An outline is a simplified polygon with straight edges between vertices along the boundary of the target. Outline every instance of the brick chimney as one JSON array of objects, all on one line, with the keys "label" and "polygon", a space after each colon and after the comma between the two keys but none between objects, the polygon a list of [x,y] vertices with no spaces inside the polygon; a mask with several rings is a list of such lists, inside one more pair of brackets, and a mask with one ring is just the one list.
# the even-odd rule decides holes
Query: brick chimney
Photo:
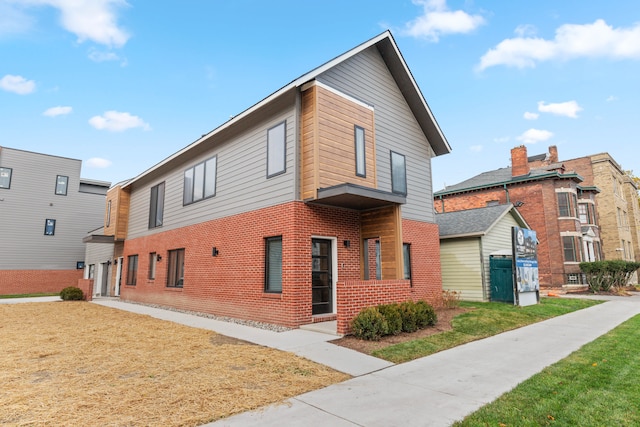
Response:
[{"label": "brick chimney", "polygon": [[521,144],[521,146],[513,148],[511,152],[512,176],[514,177],[526,175],[530,172],[530,169],[528,161],[527,150],[525,146]]},{"label": "brick chimney", "polygon": [[549,163],[557,163],[558,161],[558,153],[557,146],[553,145],[554,146],[549,146]]}]

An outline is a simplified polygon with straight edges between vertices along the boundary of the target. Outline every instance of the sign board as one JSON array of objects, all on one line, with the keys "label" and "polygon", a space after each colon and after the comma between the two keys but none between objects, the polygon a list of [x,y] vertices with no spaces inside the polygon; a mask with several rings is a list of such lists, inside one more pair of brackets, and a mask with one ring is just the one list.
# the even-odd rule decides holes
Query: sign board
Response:
[{"label": "sign board", "polygon": [[515,296],[516,294],[515,303],[521,306],[537,304],[539,301],[539,286],[536,231],[513,226],[512,231],[513,258],[514,268],[514,282],[516,283]]}]

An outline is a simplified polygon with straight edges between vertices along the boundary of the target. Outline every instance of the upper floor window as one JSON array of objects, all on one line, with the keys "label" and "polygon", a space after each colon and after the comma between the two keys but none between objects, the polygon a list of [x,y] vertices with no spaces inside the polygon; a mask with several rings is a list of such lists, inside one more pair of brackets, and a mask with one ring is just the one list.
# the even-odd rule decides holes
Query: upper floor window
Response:
[{"label": "upper floor window", "polygon": [[182,288],[183,286],[184,276],[185,248],[180,249],[170,250],[168,253],[168,266],[167,283],[167,287],[175,287]]},{"label": "upper floor window", "polygon": [[109,199],[107,203],[106,222],[106,227],[109,227],[111,222],[111,209],[112,201],[110,200]]},{"label": "upper floor window", "polygon": [[165,188],[165,183],[163,182],[151,188],[150,202],[149,217],[149,228],[153,228],[158,227],[163,225],[164,196]]},{"label": "upper floor window", "polygon": [[68,182],[68,176],[63,176],[57,175],[56,180],[55,194],[58,195],[62,195],[66,196],[67,194]]},{"label": "upper floor window", "polygon": [[286,122],[283,122],[269,129],[267,133],[267,178],[286,172]]},{"label": "upper floor window", "polygon": [[404,155],[391,151],[390,157],[391,161],[391,176],[392,192],[404,195],[408,194],[407,193],[406,166],[406,160]]},{"label": "upper floor window", "polygon": [[55,235],[55,233],[56,219],[47,219],[46,218],[45,223],[44,235],[51,236]]},{"label": "upper floor window", "polygon": [[189,169],[185,170],[184,175],[184,181],[183,204],[185,205],[215,196],[216,192],[216,182],[217,160],[217,155],[205,161],[200,163]]},{"label": "upper floor window", "polygon": [[578,203],[578,209],[579,217],[581,224],[596,224],[595,204],[591,203]]},{"label": "upper floor window", "polygon": [[355,148],[356,170],[356,176],[362,177],[366,177],[366,163],[365,140],[365,131],[363,127],[355,126],[354,136],[355,142]]},{"label": "upper floor window", "polygon": [[558,211],[560,217],[576,217],[577,199],[576,194],[569,192],[557,192]]},{"label": "upper floor window", "polygon": [[11,184],[12,170],[11,168],[1,167],[0,168],[0,189],[9,189]]}]

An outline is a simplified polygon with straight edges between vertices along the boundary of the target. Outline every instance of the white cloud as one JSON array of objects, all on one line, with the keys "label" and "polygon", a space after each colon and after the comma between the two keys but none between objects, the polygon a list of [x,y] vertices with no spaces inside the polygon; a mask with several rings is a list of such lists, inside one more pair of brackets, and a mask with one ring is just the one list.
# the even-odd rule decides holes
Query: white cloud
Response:
[{"label": "white cloud", "polygon": [[483,146],[481,145],[473,145],[469,147],[469,150],[472,152],[481,152],[483,150]]},{"label": "white cloud", "polygon": [[0,1],[0,35],[13,34],[20,34],[29,31],[32,27],[34,23],[34,19],[26,14],[19,8],[14,5],[4,1]]},{"label": "white cloud", "polygon": [[536,120],[539,116],[539,114],[538,113],[526,112],[523,115],[524,119],[529,120]]},{"label": "white cloud", "polygon": [[522,142],[526,144],[536,144],[534,143],[545,141],[549,139],[553,136],[552,132],[546,130],[542,130],[531,128],[515,139]]},{"label": "white cloud", "polygon": [[6,91],[16,93],[22,95],[29,94],[35,91],[36,85],[33,80],[28,80],[21,76],[15,75],[5,75],[0,81],[0,88]]},{"label": "white cloud", "polygon": [[104,52],[106,51],[99,51],[95,49],[90,49],[88,57],[95,62],[116,61],[120,59],[116,53],[110,51]]},{"label": "white cloud", "polygon": [[114,132],[119,132],[134,128],[141,128],[145,130],[151,130],[150,126],[139,117],[132,115],[127,112],[120,112],[111,110],[113,111],[107,111],[101,116],[95,116],[90,119],[89,122],[93,127],[99,130],[106,130]]},{"label": "white cloud", "polygon": [[540,38],[522,36],[504,40],[482,56],[477,67],[480,71],[493,66],[502,65],[511,66],[519,68],[535,67],[536,63],[555,59],[562,60],[584,57],[595,58],[599,57],[617,59],[640,59],[640,22],[629,28],[614,28],[606,24],[604,20],[600,19],[591,24],[578,25],[574,24],[564,24],[557,29],[553,40],[547,40]]},{"label": "white cloud", "polygon": [[572,118],[576,118],[578,117],[577,113],[583,110],[583,108],[579,106],[577,102],[572,100],[573,101],[569,101],[560,103],[553,103],[547,104],[543,101],[538,101],[538,109],[539,111]]},{"label": "white cloud", "polygon": [[87,167],[92,168],[96,168],[101,169],[108,168],[112,163],[111,161],[106,159],[94,157],[89,159],[84,163]]},{"label": "white cloud", "polygon": [[619,98],[613,95],[609,95],[611,96],[607,97],[606,101],[609,102],[617,101],[618,99]]},{"label": "white cloud", "polygon": [[514,33],[520,37],[534,36],[537,32],[537,30],[535,26],[529,24],[525,24],[523,25],[519,25],[514,31]]},{"label": "white cloud", "polygon": [[66,115],[72,112],[72,107],[68,106],[55,106],[57,107],[52,107],[43,112],[43,115],[46,116],[51,117],[55,117],[61,115]]},{"label": "white cloud", "polygon": [[[122,47],[128,40],[130,36],[124,29],[120,28],[117,22],[117,8],[129,6],[125,0],[90,0],[86,1],[78,0],[22,0],[18,5],[22,7],[29,6],[50,6],[60,11],[60,22],[64,29],[76,35],[79,43],[89,40],[93,42],[111,47]],[[21,16],[22,12],[14,8],[14,12]]]},{"label": "white cloud", "polygon": [[499,143],[505,143],[511,140],[509,136],[504,136],[502,137],[498,137],[494,138],[494,142]]},{"label": "white cloud", "polygon": [[481,15],[471,15],[461,10],[452,11],[447,8],[446,0],[413,0],[413,3],[423,7],[423,15],[422,15],[406,24],[405,33],[410,36],[418,38],[424,38],[433,42],[437,42],[440,36],[446,34],[467,33],[471,32],[486,22]]}]

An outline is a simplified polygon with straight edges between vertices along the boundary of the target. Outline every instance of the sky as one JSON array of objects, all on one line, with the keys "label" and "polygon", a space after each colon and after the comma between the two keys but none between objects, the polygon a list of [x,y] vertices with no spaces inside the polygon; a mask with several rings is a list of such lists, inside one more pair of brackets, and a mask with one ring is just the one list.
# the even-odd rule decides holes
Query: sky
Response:
[{"label": "sky", "polygon": [[135,176],[199,138],[303,74],[387,30],[391,31],[405,60],[453,151],[432,160],[434,192],[488,170],[510,166],[510,149],[525,144],[529,155],[546,153],[551,145],[557,146],[561,161],[607,151],[625,169],[640,174],[640,151],[637,147],[640,130],[640,3],[634,0],[542,0],[530,1],[478,0],[183,0],[179,1],[123,0],[0,0],[0,146],[15,148],[83,160],[82,177],[115,183]]}]

